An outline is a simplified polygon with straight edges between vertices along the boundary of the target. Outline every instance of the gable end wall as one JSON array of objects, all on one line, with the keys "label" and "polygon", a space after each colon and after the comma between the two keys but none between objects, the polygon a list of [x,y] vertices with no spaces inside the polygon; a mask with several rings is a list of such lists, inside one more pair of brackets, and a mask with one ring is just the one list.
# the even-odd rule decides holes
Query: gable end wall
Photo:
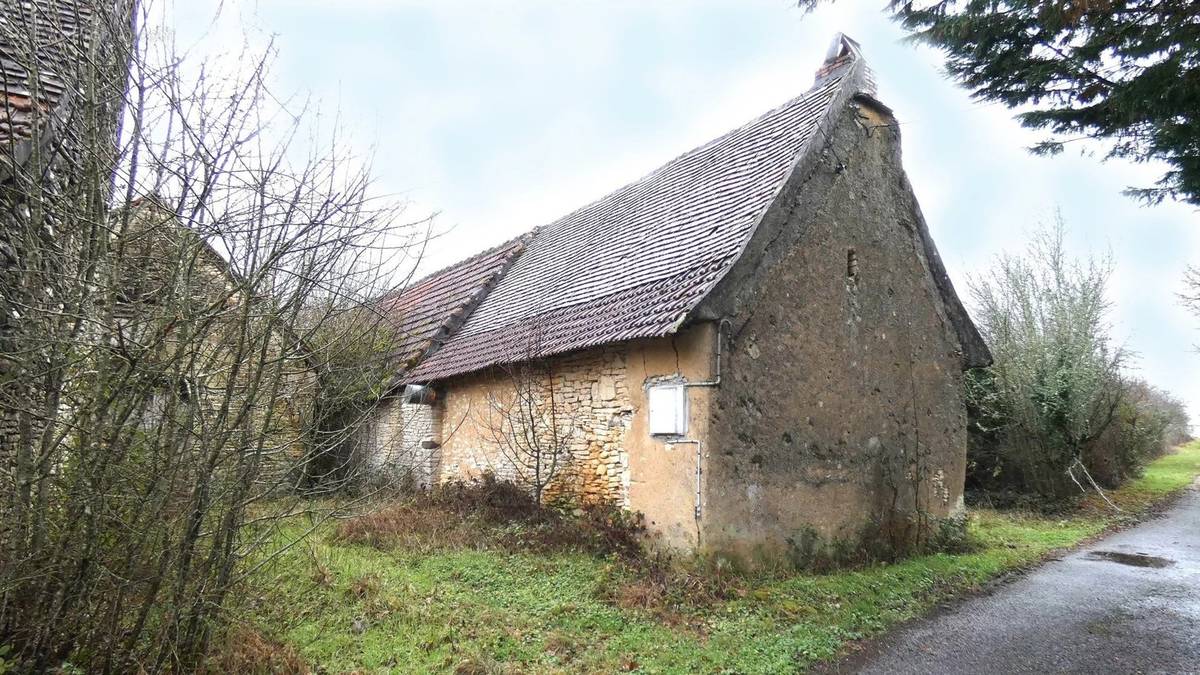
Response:
[{"label": "gable end wall", "polygon": [[933,523],[961,507],[966,445],[961,346],[929,266],[916,203],[901,168],[898,132],[890,115],[868,107],[849,105],[831,129],[830,142],[811,167],[801,168],[757,233],[747,253],[701,309],[707,316],[730,318],[724,373],[712,419],[712,452],[708,458],[704,547],[750,557],[783,555],[805,563],[815,554],[858,548],[862,544],[912,544],[914,518]]},{"label": "gable end wall", "polygon": [[[404,403],[399,396],[390,396],[379,402],[364,426],[359,441],[359,450],[364,455],[356,459],[361,470],[365,471],[369,481],[394,481],[402,484],[410,480],[413,487],[428,488],[436,483],[440,456],[441,408],[435,405]],[[426,447],[427,440],[435,447]]]}]

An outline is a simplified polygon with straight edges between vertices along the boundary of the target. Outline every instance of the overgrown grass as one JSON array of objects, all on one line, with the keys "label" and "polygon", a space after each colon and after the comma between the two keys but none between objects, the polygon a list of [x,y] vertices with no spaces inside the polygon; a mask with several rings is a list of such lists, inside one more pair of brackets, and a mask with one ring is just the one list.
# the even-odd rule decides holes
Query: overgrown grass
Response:
[{"label": "overgrown grass", "polygon": [[[1158,502],[1165,495],[1171,494],[1192,483],[1200,471],[1200,441],[1195,441],[1179,448],[1176,452],[1162,456],[1148,465],[1142,476],[1130,482],[1108,496],[1121,508],[1135,515]],[[1098,496],[1092,495],[1085,500],[1083,512],[1093,514],[1109,514],[1111,510],[1107,506]]]},{"label": "overgrown grass", "polygon": [[852,641],[878,633],[1003,574],[1033,564],[1058,549],[1078,543],[1144,511],[1190,483],[1200,472],[1200,442],[1151,463],[1143,477],[1109,495],[1126,512],[1117,514],[1099,500],[1090,500],[1077,514],[1060,518],[983,510],[972,513],[969,525],[972,553],[929,555],[898,563],[824,575],[796,574],[737,577],[723,597],[701,592],[702,602],[672,595],[670,605],[638,599],[639,570],[615,558],[580,552],[517,552],[504,548],[420,549],[343,543],[331,527],[321,530],[307,544],[292,550],[261,576],[242,609],[248,626],[324,671],[461,672],[790,672],[836,656]]}]

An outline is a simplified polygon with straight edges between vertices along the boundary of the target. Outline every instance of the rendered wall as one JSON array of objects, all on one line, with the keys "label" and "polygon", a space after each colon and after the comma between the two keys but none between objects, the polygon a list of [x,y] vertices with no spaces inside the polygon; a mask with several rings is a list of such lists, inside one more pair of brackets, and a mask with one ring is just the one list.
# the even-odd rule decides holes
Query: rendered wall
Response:
[{"label": "rendered wall", "polygon": [[745,558],[785,556],[804,564],[816,556],[854,554],[856,549],[917,543],[921,523],[926,534],[961,505],[966,446],[960,347],[928,268],[918,227],[919,213],[900,164],[898,132],[891,117],[865,104],[845,110],[817,167],[787,188],[778,207],[762,225],[748,253],[710,299],[706,312],[731,318],[731,336],[712,424],[713,455],[709,464],[704,541],[705,549],[732,552]]}]

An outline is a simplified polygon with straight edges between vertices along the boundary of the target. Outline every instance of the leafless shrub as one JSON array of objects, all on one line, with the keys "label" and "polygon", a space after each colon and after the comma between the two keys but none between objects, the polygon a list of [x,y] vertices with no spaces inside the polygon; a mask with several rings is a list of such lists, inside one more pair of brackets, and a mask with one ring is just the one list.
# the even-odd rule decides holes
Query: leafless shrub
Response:
[{"label": "leafless shrub", "polygon": [[1179,298],[1184,307],[1200,318],[1200,267],[1191,266],[1186,270],[1184,278],[1184,291],[1179,294]]},{"label": "leafless shrub", "polygon": [[1146,462],[1161,455],[1173,447],[1190,439],[1188,415],[1182,403],[1167,393],[1139,379],[1130,378],[1126,383],[1124,396],[1118,409],[1114,423],[1084,448],[1083,460],[1096,481],[1105,487],[1116,487],[1129,478],[1138,476]]},{"label": "leafless shrub", "polygon": [[566,477],[564,469],[571,468],[571,450],[577,435],[578,407],[567,404],[555,389],[555,375],[551,361],[542,357],[541,327],[534,326],[529,329],[527,339],[515,345],[503,364],[495,368],[499,374],[499,386],[487,394],[485,408],[474,417],[483,438],[495,451],[483,453],[483,461],[489,464],[494,473],[529,490],[538,504],[543,503],[549,489]]},{"label": "leafless shrub", "polygon": [[[90,671],[156,671],[197,667],[227,598],[243,576],[242,562],[274,538],[272,519],[296,508],[296,501],[279,500],[312,473],[306,468],[334,436],[351,432],[330,422],[324,412],[358,389],[327,390],[339,376],[356,382],[378,377],[387,365],[375,362],[349,376],[335,371],[355,361],[344,349],[377,332],[381,320],[364,301],[376,295],[398,262],[383,251],[402,255],[425,234],[423,226],[396,226],[396,205],[372,199],[370,175],[334,135],[324,135],[296,106],[280,103],[267,86],[268,56],[245,53],[228,61],[189,62],[178,54],[150,3],[46,0],[6,14],[7,40],[30,48],[10,56],[29,73],[31,92],[43,90],[42,73],[69,74],[74,94],[66,117],[35,127],[32,158],[6,157],[13,173],[0,187],[5,242],[20,260],[19,273],[5,277],[6,322],[0,335],[0,421],[4,424],[0,463],[0,638],[21,668],[40,672],[68,662]],[[26,21],[73,12],[82,3],[92,8],[88,32],[31,31]]]}]

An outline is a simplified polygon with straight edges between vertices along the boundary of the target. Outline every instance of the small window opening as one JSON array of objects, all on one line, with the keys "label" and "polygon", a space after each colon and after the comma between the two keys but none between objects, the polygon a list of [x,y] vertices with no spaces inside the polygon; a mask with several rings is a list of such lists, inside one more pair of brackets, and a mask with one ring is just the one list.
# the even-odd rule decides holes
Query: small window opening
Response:
[{"label": "small window opening", "polygon": [[854,248],[848,248],[847,253],[846,274],[849,281],[853,282],[857,281],[858,275],[858,261],[856,251]]}]

